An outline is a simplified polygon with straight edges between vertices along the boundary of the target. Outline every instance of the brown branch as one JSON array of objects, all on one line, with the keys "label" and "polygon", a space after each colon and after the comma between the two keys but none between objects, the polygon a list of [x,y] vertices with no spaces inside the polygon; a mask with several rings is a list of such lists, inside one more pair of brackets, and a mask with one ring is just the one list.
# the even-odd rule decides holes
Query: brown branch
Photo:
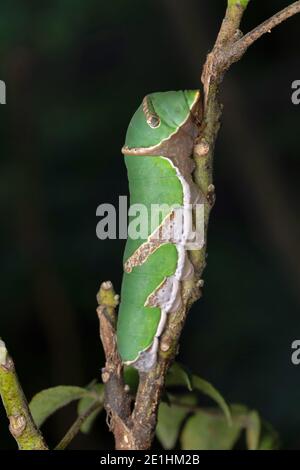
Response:
[{"label": "brown branch", "polygon": [[123,378],[123,367],[117,350],[115,328],[115,309],[118,299],[115,295],[111,282],[106,282],[101,285],[99,293],[97,297],[99,305],[97,311],[100,322],[100,334],[106,358],[106,364],[102,372],[102,379],[105,384],[105,407],[107,412],[110,430],[114,433],[116,449],[121,450],[140,450],[150,448],[155,431],[158,408],[166,374],[168,369],[176,354],[179,338],[189,309],[192,303],[199,298],[201,283],[194,280],[184,283],[183,290],[183,305],[181,309],[170,316],[169,321],[160,343],[160,349],[156,366],[148,373],[141,374],[140,382],[133,412],[131,410],[131,403],[132,399],[129,394]]},{"label": "brown branch", "polygon": [[118,304],[119,300],[115,293],[111,282],[108,281],[101,284],[97,299],[99,305],[97,312],[100,324],[100,335],[106,359],[105,367],[102,370],[102,379],[105,386],[105,390],[104,405],[107,413],[109,429],[114,433],[115,439],[116,449],[125,449],[133,447],[133,437],[129,428],[129,424],[131,412],[131,400],[124,382],[123,375],[123,366],[117,350],[116,333],[116,314],[115,310]]},{"label": "brown branch", "polygon": [[[140,374],[140,380],[133,411],[131,413],[131,399],[124,383],[122,365],[117,349],[115,328],[116,324],[115,308],[117,303],[111,282],[102,284],[98,297],[99,306],[97,310],[100,322],[100,333],[106,357],[106,363],[102,376],[105,387],[105,406],[109,419],[109,425],[114,434],[117,449],[143,450],[151,448],[156,426],[158,408],[167,372],[176,355],[180,336],[190,307],[200,297],[203,284],[201,277],[206,264],[206,243],[201,250],[188,252],[195,269],[194,279],[182,283],[182,291],[183,305],[177,312],[170,314],[167,325],[161,339],[157,362],[150,372]],[[239,29],[242,18],[248,2],[239,0],[235,2],[231,0],[228,7],[213,49],[209,55],[203,68],[202,79],[204,87],[204,115],[199,130],[199,137],[195,143],[194,158],[196,165],[194,179],[205,198],[205,231],[207,231],[210,213],[215,200],[215,192],[213,182],[213,158],[215,143],[218,134],[222,109],[219,100],[219,88],[225,74],[233,62],[238,61],[250,45],[264,33],[267,24],[269,30],[300,10],[298,1],[254,30],[243,38]]]},{"label": "brown branch", "polygon": [[135,439],[136,449],[142,450],[149,449],[151,446],[155,431],[157,419],[157,412],[167,372],[177,353],[179,340],[189,309],[194,302],[199,299],[201,294],[200,289],[203,284],[197,280],[197,275],[193,280],[184,282],[182,288],[183,305],[178,311],[170,315],[165,331],[160,340],[160,348],[156,365],[149,373],[140,373],[140,382],[136,398],[134,410],[132,416],[133,427]]},{"label": "brown branch", "polygon": [[242,3],[237,0],[236,3],[231,2],[228,7],[222,25],[212,52],[208,55],[206,63],[203,70],[202,81],[204,86],[205,96],[207,98],[209,92],[210,80],[216,81],[219,85],[222,82],[224,75],[233,63],[241,59],[250,46],[257,40],[265,34],[271,32],[271,30],[292,16],[300,12],[300,1],[295,2],[274,15],[245,35],[243,36],[239,28],[246,6],[242,6]]},{"label": "brown branch", "polygon": [[248,33],[236,42],[232,48],[230,52],[230,57],[231,63],[236,61],[240,59],[251,45],[257,40],[265,34],[270,32],[277,26],[291,17],[300,12],[300,1],[296,1],[271,17]]}]

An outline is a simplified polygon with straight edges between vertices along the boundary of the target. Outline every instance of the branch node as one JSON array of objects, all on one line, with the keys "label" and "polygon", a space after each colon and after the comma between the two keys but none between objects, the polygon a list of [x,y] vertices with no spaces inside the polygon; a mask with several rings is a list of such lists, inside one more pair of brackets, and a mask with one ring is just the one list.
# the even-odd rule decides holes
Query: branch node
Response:
[{"label": "branch node", "polygon": [[27,423],[26,418],[21,414],[17,414],[19,415],[10,416],[9,419],[9,429],[12,435],[16,438],[20,437],[23,433],[26,427]]},{"label": "branch node", "polygon": [[171,345],[169,344],[171,343],[165,342],[162,341],[160,347],[161,351],[165,352],[169,351]]},{"label": "branch node", "polygon": [[208,142],[207,142],[205,138],[202,138],[199,143],[196,144],[194,148],[194,158],[201,157],[199,158],[204,157],[208,154],[210,150],[210,146]]},{"label": "branch node", "polygon": [[103,383],[105,384],[109,381],[110,375],[108,371],[107,373],[106,369],[103,373],[102,371],[102,377],[101,375]]},{"label": "branch node", "polygon": [[211,207],[215,204],[216,196],[215,190],[215,186],[212,184],[211,183],[208,187],[207,193],[206,197]]},{"label": "branch node", "polygon": [[8,356],[8,352],[5,344],[3,340],[0,339],[0,366],[3,366],[1,367],[6,368],[7,366]]}]

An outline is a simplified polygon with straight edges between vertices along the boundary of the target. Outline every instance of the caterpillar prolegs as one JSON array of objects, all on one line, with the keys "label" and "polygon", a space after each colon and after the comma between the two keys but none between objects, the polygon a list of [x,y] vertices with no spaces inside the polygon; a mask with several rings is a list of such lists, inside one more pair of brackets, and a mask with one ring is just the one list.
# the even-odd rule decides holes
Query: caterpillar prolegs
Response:
[{"label": "caterpillar prolegs", "polygon": [[[125,145],[122,149],[128,173],[130,196],[130,205],[141,204],[147,209],[143,223],[147,229],[147,236],[143,239],[134,237],[129,234],[124,255],[124,273],[121,294],[121,301],[118,318],[117,335],[118,349],[123,362],[143,371],[151,370],[156,361],[159,339],[164,329],[168,313],[178,310],[181,303],[181,282],[193,274],[193,268],[187,253],[190,241],[187,236],[190,226],[185,215],[185,208],[201,201],[201,195],[192,179],[194,165],[191,157],[198,131],[196,119],[201,119],[201,105],[199,90],[159,92],[146,96],[130,122],[127,132]],[[155,227],[151,218],[151,209],[155,205],[172,208],[168,213],[160,212]],[[179,238],[174,236],[180,220]],[[194,243],[202,244],[195,239]]]}]

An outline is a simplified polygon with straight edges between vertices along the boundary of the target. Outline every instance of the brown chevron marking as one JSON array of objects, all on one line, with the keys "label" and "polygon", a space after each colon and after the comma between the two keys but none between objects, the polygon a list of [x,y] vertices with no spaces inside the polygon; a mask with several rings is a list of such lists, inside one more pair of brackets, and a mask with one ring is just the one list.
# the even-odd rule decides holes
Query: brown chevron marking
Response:
[{"label": "brown chevron marking", "polygon": [[125,272],[130,273],[135,266],[140,266],[146,262],[151,254],[152,254],[161,246],[165,244],[174,242],[174,239],[170,238],[165,238],[164,235],[166,233],[170,233],[172,229],[172,224],[174,220],[174,210],[171,213],[167,215],[163,221],[148,238],[148,240],[142,244],[124,264],[124,268]]}]

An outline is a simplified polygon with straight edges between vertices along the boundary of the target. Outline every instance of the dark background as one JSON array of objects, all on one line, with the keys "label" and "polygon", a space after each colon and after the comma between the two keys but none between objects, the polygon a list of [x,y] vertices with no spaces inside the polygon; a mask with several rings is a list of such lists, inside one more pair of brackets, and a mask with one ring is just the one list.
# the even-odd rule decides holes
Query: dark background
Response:
[{"label": "dark background", "polygon": [[[147,92],[200,87],[201,67],[214,40],[227,2],[196,0],[114,0],[109,2],[96,0],[2,0],[0,10],[0,78],[7,83],[7,105],[0,108],[1,163],[0,184],[1,229],[0,234],[0,302],[1,308],[0,333],[13,355],[28,398],[41,389],[60,384],[84,385],[99,375],[103,360],[95,311],[95,296],[101,280],[111,279],[119,293],[121,280],[124,241],[99,241],[96,237],[96,207],[103,202],[117,204],[119,195],[127,195],[127,176],[120,151],[131,115]],[[299,37],[300,16],[296,16],[256,43],[240,62],[232,67],[223,84],[222,100],[224,104],[223,124],[216,148],[215,171],[217,202],[213,211],[209,231],[208,267],[205,272],[204,296],[192,309],[181,341],[180,360],[201,376],[213,382],[230,402],[239,402],[255,408],[280,432],[283,448],[300,448],[300,423],[299,402],[300,368],[291,364],[291,342],[300,337],[299,174],[299,138],[300,108],[291,103],[291,82],[300,78]],[[285,0],[266,2],[252,0],[243,23],[243,30],[247,31],[289,3]],[[113,444],[102,416],[91,436],[79,436],[71,448],[106,448]],[[73,406],[49,420],[44,429],[50,445],[57,442],[74,418]],[[0,448],[14,448],[3,412],[0,418]]]}]

